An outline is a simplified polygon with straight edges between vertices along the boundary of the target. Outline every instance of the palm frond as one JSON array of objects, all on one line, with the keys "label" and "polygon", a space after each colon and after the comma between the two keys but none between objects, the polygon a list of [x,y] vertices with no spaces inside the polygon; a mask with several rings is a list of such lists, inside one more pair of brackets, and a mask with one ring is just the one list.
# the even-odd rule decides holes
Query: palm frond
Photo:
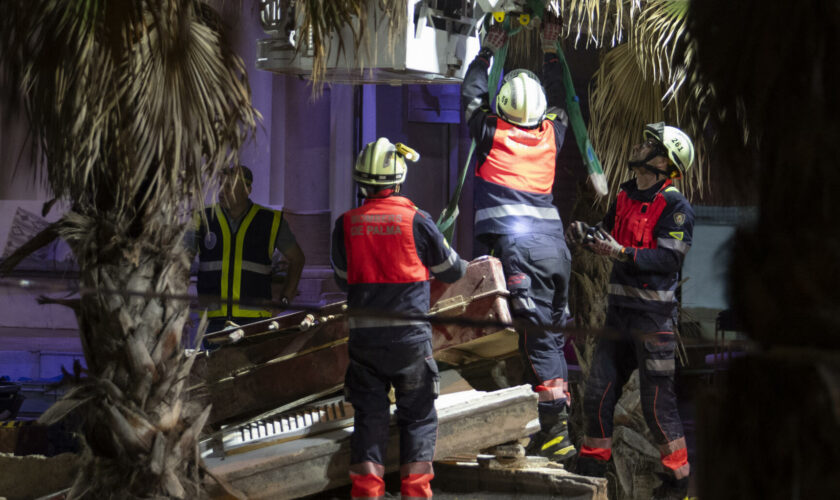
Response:
[{"label": "palm frond", "polygon": [[637,49],[636,53],[645,76],[651,71],[653,80],[669,82],[675,81],[676,65],[682,61],[674,59],[678,53],[678,48],[683,49],[686,27],[686,16],[689,5],[689,0],[652,0],[645,4],[633,26],[631,45]]},{"label": "palm frond", "polygon": [[585,47],[597,47],[614,46],[625,41],[625,32],[634,16],[641,7],[641,0],[549,0],[546,7],[558,13],[564,18],[564,37],[573,39],[576,47],[583,37]]},{"label": "palm frond", "polygon": [[[397,34],[403,32],[407,21],[405,0],[298,0],[295,7],[300,21],[297,27],[298,33],[297,51],[310,51],[313,58],[313,66],[310,79],[316,86],[323,81],[333,44],[337,44],[335,54],[340,57],[346,55],[345,39],[339,35],[345,27],[351,30],[352,49],[360,66],[364,64],[365,56],[376,56],[362,53],[360,48],[370,36],[370,30],[377,31],[379,22],[388,22],[389,47],[394,47]],[[383,16],[376,16],[372,10],[378,6]],[[367,26],[372,18],[375,26]]]},{"label": "palm frond", "polygon": [[[688,34],[689,1],[685,0],[652,0],[643,4],[633,19],[629,43],[612,48],[602,60],[601,67],[593,79],[593,90],[590,96],[593,142],[604,163],[612,193],[630,173],[623,167],[628,157],[630,147],[638,141],[639,133],[645,123],[662,120],[681,128],[693,138],[696,152],[696,162],[679,184],[689,198],[702,197],[709,180],[709,149],[716,136],[707,132],[710,121],[709,104],[715,90],[690,69],[694,66],[696,43]],[[615,129],[618,123],[626,132]]]},{"label": "palm frond", "polygon": [[505,72],[519,68],[528,69],[536,74],[540,74],[542,69],[542,61],[543,55],[539,29],[522,29],[517,32],[508,38],[508,49],[507,56],[505,60]]},{"label": "palm frond", "polygon": [[[177,206],[189,201],[202,204],[208,180],[234,159],[236,152],[255,128],[259,114],[252,108],[242,60],[226,48],[221,22],[216,13],[197,0],[185,3],[162,0],[144,2],[141,9],[133,2],[104,2],[94,0],[67,2],[55,0],[35,3],[12,0],[15,26],[0,35],[0,59],[6,80],[17,79],[19,91],[24,95],[30,129],[45,160],[50,186],[56,196],[71,200],[75,210],[85,213],[107,211],[126,228],[145,213],[177,213]],[[160,227],[146,227],[150,235],[159,235]]]},{"label": "palm frond", "polygon": [[664,120],[661,87],[646,80],[633,51],[628,43],[624,43],[606,52],[599,68],[594,76],[590,91],[590,136],[607,176],[611,194],[616,193],[619,185],[630,177],[630,172],[626,165],[632,146],[640,141],[641,131],[646,123]]}]

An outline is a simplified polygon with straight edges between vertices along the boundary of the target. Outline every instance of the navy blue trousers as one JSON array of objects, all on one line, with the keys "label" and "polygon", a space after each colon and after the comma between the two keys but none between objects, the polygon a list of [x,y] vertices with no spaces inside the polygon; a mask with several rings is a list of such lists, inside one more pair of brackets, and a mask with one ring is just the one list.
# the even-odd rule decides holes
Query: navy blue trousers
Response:
[{"label": "navy blue trousers", "polygon": [[610,336],[599,339],[593,358],[584,398],[584,409],[586,421],[585,434],[591,438],[609,440],[613,433],[613,418],[615,406],[622,393],[622,388],[635,368],[639,368],[641,401],[643,413],[647,424],[655,440],[661,445],[672,443],[684,437],[683,429],[678,411],[674,385],[676,343],[672,317],[655,313],[611,306],[608,309],[606,326]]},{"label": "navy blue trousers", "polygon": [[568,370],[563,351],[565,339],[560,328],[565,324],[567,312],[568,288],[571,266],[570,254],[563,237],[540,234],[520,235],[499,235],[491,244],[492,255],[500,259],[507,282],[513,317],[523,325],[519,330],[519,351],[527,368],[525,376],[539,394],[539,410],[541,414],[556,414],[568,406]]},{"label": "navy blue trousers", "polygon": [[395,389],[396,403],[396,418],[400,433],[400,463],[432,462],[434,455],[438,420],[434,404],[439,392],[439,375],[436,363],[432,356],[431,342],[427,340],[409,344],[393,343],[377,347],[349,345],[350,362],[345,379],[345,397],[354,407],[354,430],[351,440],[351,464],[370,462],[384,464],[390,421],[388,393],[392,385]]}]

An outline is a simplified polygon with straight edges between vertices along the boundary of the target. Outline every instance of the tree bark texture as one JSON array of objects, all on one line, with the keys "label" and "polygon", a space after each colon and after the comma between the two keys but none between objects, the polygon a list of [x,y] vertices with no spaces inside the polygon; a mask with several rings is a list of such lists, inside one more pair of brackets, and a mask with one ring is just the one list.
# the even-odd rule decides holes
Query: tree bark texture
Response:
[{"label": "tree bark texture", "polygon": [[[148,238],[143,241],[126,241],[107,252],[108,259],[96,260],[98,237],[82,240],[90,246],[82,248],[76,240],[74,250],[79,257],[81,297],[77,318],[90,376],[45,414],[43,420],[56,420],[74,408],[85,416],[82,432],[86,445],[81,471],[73,487],[71,498],[195,498],[200,492],[200,466],[197,438],[209,414],[210,407],[202,408],[185,401],[185,387],[193,358],[186,356],[182,343],[182,333],[189,313],[188,290],[189,255],[179,243],[155,245]],[[170,241],[180,242],[181,227],[174,223],[164,227]],[[95,234],[102,230],[91,224],[90,228]]]}]

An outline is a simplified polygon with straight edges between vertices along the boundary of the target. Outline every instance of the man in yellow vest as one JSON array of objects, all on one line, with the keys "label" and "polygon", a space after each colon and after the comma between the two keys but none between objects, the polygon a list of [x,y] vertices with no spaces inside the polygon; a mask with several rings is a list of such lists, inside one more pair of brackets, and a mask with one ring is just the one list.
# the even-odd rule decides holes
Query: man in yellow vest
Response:
[{"label": "man in yellow vest", "polygon": [[[286,307],[294,298],[306,258],[281,212],[253,203],[249,197],[254,176],[248,167],[238,166],[225,172],[219,203],[204,209],[208,224],[198,223],[195,246],[198,250],[199,264],[197,289],[200,297],[218,297],[219,301],[208,306],[209,332],[221,330],[229,320],[240,325],[271,317],[275,309]],[[287,281],[274,309],[267,305],[272,299],[272,258],[275,250],[280,251],[289,262]]]}]

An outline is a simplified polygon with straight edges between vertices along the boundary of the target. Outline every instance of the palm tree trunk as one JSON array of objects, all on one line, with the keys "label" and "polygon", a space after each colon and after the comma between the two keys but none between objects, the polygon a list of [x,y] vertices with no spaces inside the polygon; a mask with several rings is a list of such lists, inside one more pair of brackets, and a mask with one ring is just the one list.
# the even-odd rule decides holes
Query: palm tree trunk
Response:
[{"label": "palm tree trunk", "polygon": [[[200,492],[200,460],[198,454],[197,439],[211,408],[201,408],[185,401],[185,385],[193,358],[185,356],[181,338],[188,311],[189,260],[186,251],[179,243],[182,227],[171,221],[162,232],[172,235],[169,239],[162,235],[157,245],[149,241],[127,241],[100,254],[97,244],[105,238],[89,238],[72,248],[79,258],[81,288],[94,291],[82,294],[77,318],[90,376],[87,383],[74,389],[68,398],[83,405],[83,438],[86,444],[82,469],[72,490],[71,498],[195,498]],[[98,234],[106,234],[110,221],[87,219],[90,230]],[[69,406],[58,405],[44,414],[44,420],[51,421],[63,415]],[[106,257],[91,260],[85,256]],[[78,213],[70,219],[79,220]]]}]

